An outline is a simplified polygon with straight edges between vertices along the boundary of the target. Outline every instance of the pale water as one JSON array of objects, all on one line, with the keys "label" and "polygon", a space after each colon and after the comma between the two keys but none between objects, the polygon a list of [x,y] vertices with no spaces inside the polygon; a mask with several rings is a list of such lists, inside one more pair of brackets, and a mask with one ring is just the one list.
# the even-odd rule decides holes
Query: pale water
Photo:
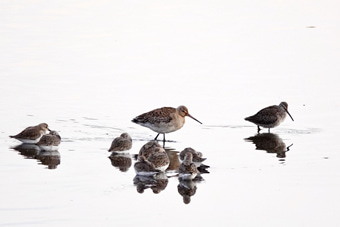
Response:
[{"label": "pale water", "polygon": [[[339,226],[340,159],[338,138],[339,134],[340,96],[338,86],[340,50],[339,5],[338,1],[278,1],[257,3],[252,1],[188,1],[72,1],[0,1],[0,45],[1,49],[0,118],[1,126],[0,137],[0,226],[170,226],[186,224],[204,226]],[[202,180],[188,185],[178,181],[175,170],[167,171],[167,177],[152,181],[137,179],[133,168],[135,155],[144,144],[157,134],[130,121],[133,117],[157,107],[186,105],[191,115],[201,121],[201,125],[189,118],[181,130],[167,135],[166,149],[174,161],[178,152],[189,146],[203,153],[209,173],[202,174]],[[20,132],[25,127],[47,122],[50,128],[59,132],[63,140],[57,152],[39,154],[36,150],[16,148],[21,144],[7,136]],[[282,101],[288,102],[294,123],[288,118],[278,127],[271,130],[273,134],[247,139],[256,135],[257,127],[243,119],[266,106],[278,104]],[[130,155],[111,161],[107,151],[114,137],[118,136],[126,131],[134,138]],[[190,201],[182,199],[185,193],[190,194]],[[173,170],[179,164],[173,161]]]}]

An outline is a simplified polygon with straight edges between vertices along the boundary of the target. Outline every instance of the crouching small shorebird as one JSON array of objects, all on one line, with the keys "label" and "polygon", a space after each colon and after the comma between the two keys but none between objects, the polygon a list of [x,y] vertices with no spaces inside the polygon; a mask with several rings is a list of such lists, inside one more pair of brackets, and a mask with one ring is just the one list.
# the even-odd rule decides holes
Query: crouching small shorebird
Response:
[{"label": "crouching small shorebird", "polygon": [[261,110],[254,115],[252,116],[246,117],[245,120],[249,121],[257,125],[258,127],[258,133],[261,131],[260,126],[266,128],[268,128],[268,132],[270,132],[270,128],[273,128],[277,126],[282,122],[283,122],[286,117],[287,113],[289,115],[293,122],[294,120],[288,111],[288,106],[287,102],[282,102],[278,105],[275,105],[267,107]]},{"label": "crouching small shorebird", "polygon": [[120,153],[124,153],[124,151],[130,150],[132,146],[132,139],[128,133],[123,133],[119,136],[121,137],[116,137],[112,142],[110,147],[108,151],[111,152],[111,151],[113,152]]},{"label": "crouching small shorebird", "polygon": [[165,133],[168,133],[176,131],[181,128],[182,128],[185,122],[185,117],[187,116],[202,124],[202,123],[189,114],[188,109],[184,106],[179,106],[178,108],[168,107],[162,107],[140,115],[134,118],[132,122],[148,128],[158,133],[154,140],[157,140],[159,134],[163,134],[163,142],[165,142]]},{"label": "crouching small shorebird", "polygon": [[38,143],[36,144],[44,150],[47,151],[51,151],[58,150],[58,147],[61,141],[61,138],[59,134],[55,131],[50,131],[50,133],[42,136]]},{"label": "crouching small shorebird", "polygon": [[24,143],[32,144],[36,144],[40,139],[43,135],[45,135],[47,130],[50,131],[47,124],[46,123],[42,123],[36,126],[32,126],[28,127],[18,134],[13,136],[10,136],[10,138],[14,138]]}]

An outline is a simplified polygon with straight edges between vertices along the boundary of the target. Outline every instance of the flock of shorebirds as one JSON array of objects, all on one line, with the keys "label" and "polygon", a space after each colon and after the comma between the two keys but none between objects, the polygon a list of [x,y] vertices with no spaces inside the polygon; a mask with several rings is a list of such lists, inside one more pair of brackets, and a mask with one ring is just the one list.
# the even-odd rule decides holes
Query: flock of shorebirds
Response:
[{"label": "flock of shorebirds", "polygon": [[[165,134],[176,131],[183,127],[185,121],[185,117],[187,116],[202,124],[201,122],[189,114],[188,109],[184,106],[179,106],[178,108],[166,107],[155,109],[149,112],[141,114],[133,119],[132,122],[148,128],[158,133],[154,140],[147,143],[141,148],[137,157],[137,161],[134,166],[137,175],[152,176],[160,172],[164,172],[168,168],[170,161],[168,156],[165,150],[157,141],[159,134],[163,134],[163,147],[165,142]],[[43,150],[49,151],[58,149],[61,139],[60,135],[55,131],[49,129],[46,123],[38,124],[40,125],[28,127],[18,134],[10,137],[18,140],[26,144],[36,144]],[[255,114],[244,119],[257,125],[259,134],[260,126],[264,128],[268,128],[268,133],[273,128],[279,125],[285,118],[287,114],[294,121],[288,110],[288,104],[282,101],[279,105],[275,105],[264,108]],[[178,169],[178,175],[179,179],[188,180],[194,179],[199,173],[198,169],[204,160],[202,153],[198,152],[191,148],[185,148],[179,155],[180,165]],[[113,140],[109,151],[115,154],[120,153],[124,153],[131,149],[132,145],[132,139],[130,135],[126,133],[122,133],[121,135]]]}]

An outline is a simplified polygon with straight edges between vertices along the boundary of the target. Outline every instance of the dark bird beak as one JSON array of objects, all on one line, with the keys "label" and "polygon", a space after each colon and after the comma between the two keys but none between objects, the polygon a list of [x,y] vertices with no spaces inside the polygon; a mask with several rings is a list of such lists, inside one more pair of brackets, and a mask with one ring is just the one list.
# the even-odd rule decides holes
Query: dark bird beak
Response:
[{"label": "dark bird beak", "polygon": [[294,121],[293,117],[291,115],[285,107],[284,109],[290,117],[292,120],[293,121]]},{"label": "dark bird beak", "polygon": [[187,116],[200,123],[201,125],[202,123],[201,122],[189,114],[187,114]]}]

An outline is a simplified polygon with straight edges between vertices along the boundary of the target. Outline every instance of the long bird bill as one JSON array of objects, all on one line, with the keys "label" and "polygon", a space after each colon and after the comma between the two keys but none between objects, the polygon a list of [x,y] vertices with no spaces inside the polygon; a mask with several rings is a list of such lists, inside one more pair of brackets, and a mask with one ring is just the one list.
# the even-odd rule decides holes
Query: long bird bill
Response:
[{"label": "long bird bill", "polygon": [[202,123],[201,122],[189,114],[187,114],[187,116],[200,123],[201,125]]},{"label": "long bird bill", "polygon": [[291,115],[285,107],[284,109],[290,117],[292,120],[293,122],[294,120]]}]

